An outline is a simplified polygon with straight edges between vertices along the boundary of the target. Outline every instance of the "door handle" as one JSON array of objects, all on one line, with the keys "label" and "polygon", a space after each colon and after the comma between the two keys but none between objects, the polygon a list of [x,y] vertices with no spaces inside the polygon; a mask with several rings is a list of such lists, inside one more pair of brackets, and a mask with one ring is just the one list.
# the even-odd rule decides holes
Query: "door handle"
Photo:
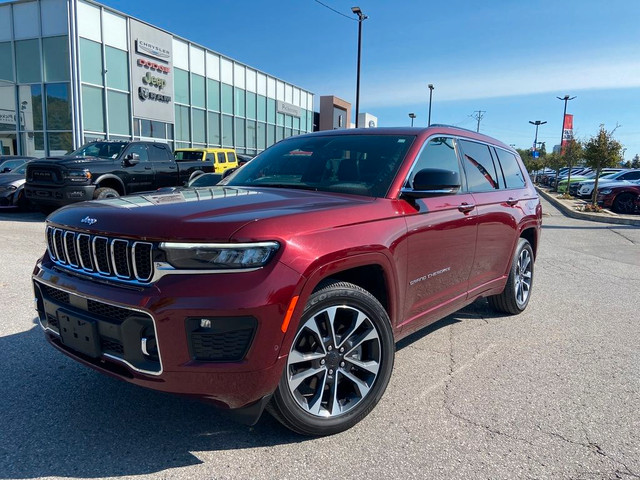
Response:
[{"label": "door handle", "polygon": [[463,213],[468,213],[475,208],[475,204],[470,204],[465,202],[458,206],[458,210]]},{"label": "door handle", "polygon": [[145,166],[145,168],[144,166],[145,170],[150,170],[153,168],[150,166]]},{"label": "door handle", "polygon": [[517,204],[518,202],[518,200],[513,198],[514,197],[509,197],[509,198],[506,202],[509,206],[513,206]]}]

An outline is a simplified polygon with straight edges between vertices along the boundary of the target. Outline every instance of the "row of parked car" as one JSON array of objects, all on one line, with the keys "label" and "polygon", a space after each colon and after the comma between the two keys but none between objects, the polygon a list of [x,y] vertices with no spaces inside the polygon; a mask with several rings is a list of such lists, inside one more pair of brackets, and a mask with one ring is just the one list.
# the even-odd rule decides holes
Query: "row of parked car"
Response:
[{"label": "row of parked car", "polygon": [[[157,185],[152,181],[148,182],[147,190],[158,188],[182,188],[182,186],[200,186],[214,184],[251,159],[248,155],[236,154],[235,149],[223,148],[193,148],[189,149],[179,149],[172,153],[169,149],[166,153],[167,158],[175,157],[176,165],[185,166],[188,162],[190,167],[185,178],[180,177],[177,182],[168,182],[179,187],[167,187],[163,185]],[[102,158],[102,170],[96,166],[95,171],[88,167],[83,169],[84,174],[90,180],[118,176],[122,177],[122,193],[113,188],[96,188],[100,186],[114,187],[114,184],[96,185],[95,192],[108,191],[113,192],[112,196],[128,193],[127,181],[134,181],[128,175],[121,175],[126,172],[118,167],[120,160],[118,153],[112,155],[110,150],[106,156],[100,154],[97,145],[109,147],[122,154],[124,164],[125,147],[129,144],[129,150],[136,148],[137,155],[130,155],[137,162],[150,163],[152,159],[147,147],[131,142],[104,142],[92,142],[65,157],[46,159],[46,162],[56,162],[60,164],[67,164],[80,157],[94,159],[97,163]],[[43,162],[33,162],[38,158],[25,156],[0,156],[0,210],[7,209],[27,210],[39,197],[32,201],[28,187],[28,164],[35,166]],[[51,174],[58,186],[60,176],[55,172]],[[205,176],[197,182],[193,183],[200,174]],[[112,165],[104,166],[106,160],[111,160]],[[208,168],[198,168],[199,164]],[[66,203],[61,200],[58,206]],[[65,170],[67,178],[70,173]],[[130,158],[129,163],[135,166]],[[41,207],[37,202],[35,207]],[[49,211],[56,207],[49,207]],[[143,159],[141,153],[145,154]],[[168,168],[173,168],[170,164]]]},{"label": "row of parked car", "polygon": [[[597,202],[602,207],[609,208],[618,213],[627,214],[640,213],[640,169],[605,168],[601,170],[598,182]],[[570,169],[566,168],[560,169],[557,174],[555,170],[547,169],[535,173],[534,177],[539,184],[547,186],[552,190],[561,193],[568,193],[574,197],[586,199],[592,198],[596,180],[596,172],[589,168],[583,167],[578,167]]]}]

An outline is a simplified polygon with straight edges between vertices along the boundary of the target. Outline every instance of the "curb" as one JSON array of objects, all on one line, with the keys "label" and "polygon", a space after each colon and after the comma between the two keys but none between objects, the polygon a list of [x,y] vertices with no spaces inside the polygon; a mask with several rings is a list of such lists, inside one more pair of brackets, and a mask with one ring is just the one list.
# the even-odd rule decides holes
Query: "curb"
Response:
[{"label": "curb", "polygon": [[627,225],[640,226],[640,218],[637,219],[624,217],[598,214],[587,212],[581,212],[574,209],[543,190],[536,186],[536,190],[544,199],[548,201],[557,208],[565,215],[572,218],[580,219],[603,223],[609,223]]}]

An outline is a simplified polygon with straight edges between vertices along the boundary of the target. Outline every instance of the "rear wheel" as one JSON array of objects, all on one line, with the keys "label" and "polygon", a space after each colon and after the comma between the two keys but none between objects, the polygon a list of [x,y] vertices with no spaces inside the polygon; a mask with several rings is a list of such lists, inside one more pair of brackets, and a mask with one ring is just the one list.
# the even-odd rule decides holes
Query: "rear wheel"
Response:
[{"label": "rear wheel", "polygon": [[625,214],[634,213],[635,209],[635,201],[637,196],[631,193],[625,192],[618,195],[615,199],[613,203],[613,210],[618,213]]},{"label": "rear wheel", "polygon": [[530,297],[533,280],[534,266],[534,257],[532,248],[529,242],[525,238],[520,238],[512,261],[509,276],[503,292],[498,295],[488,297],[488,301],[493,308],[499,311],[512,314],[517,314],[523,311],[527,307]]},{"label": "rear wheel", "polygon": [[334,282],[312,294],[305,308],[299,328],[289,352],[287,363],[276,391],[268,408],[271,414],[292,431],[306,435],[330,435],[346,430],[364,418],[375,406],[387,387],[393,366],[395,348],[389,319],[385,310],[373,295],[352,283]]},{"label": "rear wheel", "polygon": [[114,189],[107,187],[99,187],[101,188],[97,188],[94,192],[93,198],[98,200],[100,199],[115,198],[119,197],[119,193]]}]

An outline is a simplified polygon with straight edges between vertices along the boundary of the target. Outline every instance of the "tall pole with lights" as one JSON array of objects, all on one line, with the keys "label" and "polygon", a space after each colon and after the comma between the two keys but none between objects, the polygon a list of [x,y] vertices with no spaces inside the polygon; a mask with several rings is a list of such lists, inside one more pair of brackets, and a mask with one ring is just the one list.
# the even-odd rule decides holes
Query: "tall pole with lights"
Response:
[{"label": "tall pole with lights", "polygon": [[358,43],[357,66],[357,72],[356,95],[356,110],[355,114],[356,118],[356,128],[360,127],[358,123],[359,121],[359,108],[360,86],[361,55],[361,48],[362,26],[362,22],[369,17],[361,12],[361,8],[357,6],[352,7],[352,12],[358,16]]},{"label": "tall pole with lights", "polygon": [[411,120],[411,127],[415,126],[414,125],[414,119],[418,116],[414,113],[410,113],[408,114]]},{"label": "tall pole with lights", "polygon": [[547,121],[543,121],[538,120],[534,121],[529,121],[530,124],[535,125],[536,129],[535,131],[534,148],[534,152],[536,152],[538,143],[537,141],[538,135],[538,130],[539,126],[547,123]]},{"label": "tall pole with lights", "polygon": [[432,100],[432,96],[434,88],[434,85],[432,84],[428,84],[429,92],[429,100],[428,119],[428,126],[432,125],[431,124],[431,116]]}]

